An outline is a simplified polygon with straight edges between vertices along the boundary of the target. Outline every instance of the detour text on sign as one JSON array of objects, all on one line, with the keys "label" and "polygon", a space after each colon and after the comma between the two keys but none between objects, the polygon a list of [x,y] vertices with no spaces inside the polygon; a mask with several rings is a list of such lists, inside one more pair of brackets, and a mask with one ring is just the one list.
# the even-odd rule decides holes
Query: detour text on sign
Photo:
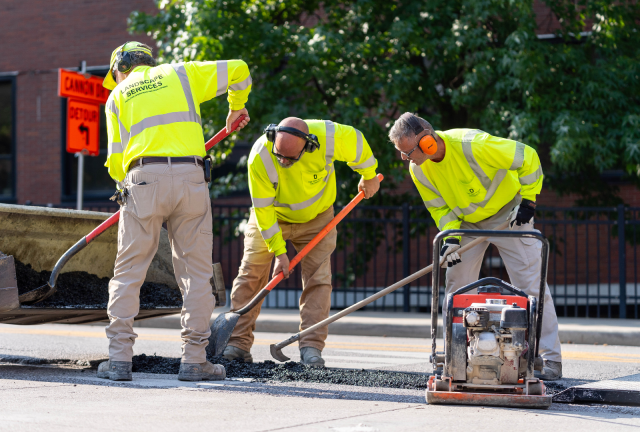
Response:
[{"label": "detour text on sign", "polygon": [[66,148],[68,153],[77,153],[82,152],[94,156],[99,155],[100,124],[100,105],[72,99],[69,99],[67,106],[67,139]]}]

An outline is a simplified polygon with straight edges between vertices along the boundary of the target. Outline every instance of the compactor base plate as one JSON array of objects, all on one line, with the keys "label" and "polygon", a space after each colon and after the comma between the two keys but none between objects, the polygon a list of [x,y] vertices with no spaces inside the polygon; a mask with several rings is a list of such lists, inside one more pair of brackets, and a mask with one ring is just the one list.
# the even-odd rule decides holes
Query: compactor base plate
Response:
[{"label": "compactor base plate", "polygon": [[435,388],[435,377],[431,376],[426,392],[426,400],[428,404],[472,405],[479,406],[490,406],[541,409],[547,409],[551,406],[552,400],[552,395],[528,395],[497,393],[458,391],[437,391]]}]

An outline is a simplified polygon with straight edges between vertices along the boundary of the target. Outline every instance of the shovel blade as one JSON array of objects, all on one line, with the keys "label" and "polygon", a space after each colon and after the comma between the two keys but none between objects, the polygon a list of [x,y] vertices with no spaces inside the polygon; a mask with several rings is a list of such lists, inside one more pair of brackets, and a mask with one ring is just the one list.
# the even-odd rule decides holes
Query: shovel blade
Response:
[{"label": "shovel blade", "polygon": [[19,300],[22,305],[32,305],[46,299],[52,295],[56,290],[55,288],[51,287],[47,284],[27,292],[19,296]]},{"label": "shovel blade", "polygon": [[270,351],[273,358],[279,361],[284,362],[288,361],[291,359],[289,357],[285,356],[282,352],[280,348],[277,348],[276,344],[271,344],[270,347]]},{"label": "shovel blade", "polygon": [[211,334],[209,338],[209,344],[206,349],[208,356],[217,356],[221,355],[226,346],[241,315],[234,312],[223,313],[218,316],[211,327]]}]

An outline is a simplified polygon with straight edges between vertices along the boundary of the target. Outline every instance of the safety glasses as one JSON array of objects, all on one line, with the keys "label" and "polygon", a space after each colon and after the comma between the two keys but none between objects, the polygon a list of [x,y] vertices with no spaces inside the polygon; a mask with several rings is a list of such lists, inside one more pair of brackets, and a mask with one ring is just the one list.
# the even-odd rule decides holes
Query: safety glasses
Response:
[{"label": "safety glasses", "polygon": [[301,156],[305,153],[305,149],[303,148],[299,155],[295,158],[282,155],[276,152],[275,145],[275,143],[272,143],[272,147],[271,151],[273,155],[277,158],[286,160],[292,163],[292,164],[300,160]]},{"label": "safety glasses", "polygon": [[412,150],[407,153],[404,152],[398,149],[398,151],[408,159],[411,159],[411,155],[419,146],[419,142]]}]

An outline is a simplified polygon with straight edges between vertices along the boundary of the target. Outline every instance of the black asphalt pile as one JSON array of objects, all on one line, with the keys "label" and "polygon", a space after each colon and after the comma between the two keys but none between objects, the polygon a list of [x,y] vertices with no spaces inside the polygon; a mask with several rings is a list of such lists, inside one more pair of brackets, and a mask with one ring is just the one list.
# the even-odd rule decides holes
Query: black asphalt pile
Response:
[{"label": "black asphalt pile", "polygon": [[[36,307],[92,309],[106,309],[108,300],[108,288],[109,278],[103,278],[84,272],[70,272],[60,274],[57,280],[57,291],[53,296],[37,304]],[[151,309],[159,307],[182,307],[182,301],[180,291],[163,284],[145,282],[142,286],[140,296],[140,309]],[[19,294],[22,294],[46,284],[49,279],[51,272],[46,271],[38,272],[31,268],[30,264],[26,265],[16,260],[15,263]]]},{"label": "black asphalt pile", "polygon": [[562,383],[547,381],[544,382],[547,391],[547,395],[555,395],[567,389],[568,387]]},{"label": "black asphalt pile", "polygon": [[[322,368],[311,368],[296,362],[288,362],[280,365],[272,361],[254,363],[244,363],[240,361],[229,361],[221,357],[212,357],[209,361],[225,366],[228,378],[251,378],[261,382],[275,381],[280,382],[303,382],[324,383],[370,387],[379,387],[409,389],[426,389],[428,376],[424,375],[388,371],[342,370]],[[133,357],[133,372],[169,374],[178,374],[180,359],[155,356],[148,356],[143,354]]]}]

